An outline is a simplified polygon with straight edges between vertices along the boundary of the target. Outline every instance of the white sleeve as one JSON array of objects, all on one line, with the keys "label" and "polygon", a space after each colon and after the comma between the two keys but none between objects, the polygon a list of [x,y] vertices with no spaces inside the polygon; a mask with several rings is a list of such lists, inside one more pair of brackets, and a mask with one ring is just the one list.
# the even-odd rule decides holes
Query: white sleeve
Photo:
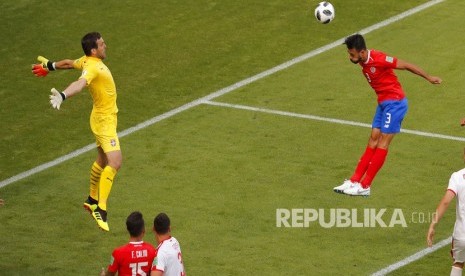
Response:
[{"label": "white sleeve", "polygon": [[458,189],[458,180],[459,174],[456,172],[452,174],[450,178],[448,187],[447,189],[452,191],[453,192],[457,195]]},{"label": "white sleeve", "polygon": [[154,262],[155,265],[152,267],[152,271],[153,270],[165,271],[166,263],[166,253],[163,251],[158,251],[156,256]]}]

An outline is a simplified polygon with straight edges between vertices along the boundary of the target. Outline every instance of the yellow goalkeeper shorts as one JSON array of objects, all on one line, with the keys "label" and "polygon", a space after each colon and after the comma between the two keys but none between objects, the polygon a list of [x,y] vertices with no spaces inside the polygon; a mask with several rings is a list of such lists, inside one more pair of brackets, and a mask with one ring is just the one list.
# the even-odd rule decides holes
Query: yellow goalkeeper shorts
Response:
[{"label": "yellow goalkeeper shorts", "polygon": [[97,115],[92,112],[90,119],[90,123],[91,129],[94,134],[96,138],[96,142],[97,146],[102,148],[105,153],[120,150],[120,145],[116,130],[117,128],[117,118],[116,114],[104,115]]}]

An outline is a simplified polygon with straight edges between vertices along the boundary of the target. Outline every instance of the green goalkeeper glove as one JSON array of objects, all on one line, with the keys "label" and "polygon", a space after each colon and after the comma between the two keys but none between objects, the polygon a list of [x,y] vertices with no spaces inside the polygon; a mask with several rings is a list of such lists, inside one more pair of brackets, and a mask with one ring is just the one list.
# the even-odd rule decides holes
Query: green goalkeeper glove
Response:
[{"label": "green goalkeeper glove", "polygon": [[37,59],[40,63],[41,61],[42,66],[45,70],[46,67],[49,71],[53,71],[56,70],[55,66],[55,62],[53,62],[42,56],[38,56]]},{"label": "green goalkeeper glove", "polygon": [[50,104],[51,104],[53,108],[55,108],[59,110],[60,108],[61,103],[66,99],[66,94],[57,90],[54,88],[52,88],[51,91],[52,94],[50,96]]}]

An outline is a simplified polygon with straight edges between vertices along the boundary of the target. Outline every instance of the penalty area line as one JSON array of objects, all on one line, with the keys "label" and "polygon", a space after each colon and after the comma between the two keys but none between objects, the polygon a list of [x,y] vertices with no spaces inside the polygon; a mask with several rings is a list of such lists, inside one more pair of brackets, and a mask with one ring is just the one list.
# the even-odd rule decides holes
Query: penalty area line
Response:
[{"label": "penalty area line", "polygon": [[[225,103],[221,102],[211,101],[205,101],[204,104],[215,106],[227,107],[229,108],[245,110],[278,115],[292,117],[301,118],[311,120],[320,121],[339,124],[369,128],[372,128],[371,124],[339,119],[323,117],[314,115],[302,114],[284,111],[255,107],[242,105]],[[414,135],[427,137],[465,142],[465,137],[452,136],[434,133],[405,129],[401,129],[401,132]]]},{"label": "penalty area line", "polygon": [[452,239],[452,237],[451,236],[435,244],[431,247],[426,248],[408,257],[407,257],[400,261],[390,265],[372,274],[372,276],[383,276],[400,268],[418,260],[450,244]]}]

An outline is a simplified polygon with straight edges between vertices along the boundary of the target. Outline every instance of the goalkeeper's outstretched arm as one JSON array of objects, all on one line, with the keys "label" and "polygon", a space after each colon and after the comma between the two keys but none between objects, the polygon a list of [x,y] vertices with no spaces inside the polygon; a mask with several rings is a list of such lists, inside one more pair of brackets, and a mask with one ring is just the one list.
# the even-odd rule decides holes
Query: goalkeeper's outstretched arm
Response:
[{"label": "goalkeeper's outstretched arm", "polygon": [[82,91],[82,90],[87,84],[86,79],[82,78],[83,79],[78,79],[78,80],[71,83],[65,90],[61,92],[57,90],[54,88],[52,88],[50,98],[50,104],[54,107],[52,108],[60,109],[60,107],[63,101],[68,98],[73,96],[78,93]]},{"label": "goalkeeper's outstretched arm", "polygon": [[50,71],[54,71],[60,69],[73,69],[74,67],[74,61],[69,59],[59,60],[61,61],[55,62],[51,61],[46,58],[42,56],[38,56],[37,60],[41,63],[37,64],[32,65],[32,72],[38,77],[45,77]]},{"label": "goalkeeper's outstretched arm", "polygon": [[86,87],[87,83],[86,79],[82,78],[79,79],[71,83],[62,93],[64,93],[66,97],[67,98],[71,97],[80,92],[81,92],[84,87]]},{"label": "goalkeeper's outstretched arm", "polygon": [[58,69],[73,69],[74,67],[73,65],[74,61],[69,59],[65,59],[60,61],[55,62],[55,68]]}]

